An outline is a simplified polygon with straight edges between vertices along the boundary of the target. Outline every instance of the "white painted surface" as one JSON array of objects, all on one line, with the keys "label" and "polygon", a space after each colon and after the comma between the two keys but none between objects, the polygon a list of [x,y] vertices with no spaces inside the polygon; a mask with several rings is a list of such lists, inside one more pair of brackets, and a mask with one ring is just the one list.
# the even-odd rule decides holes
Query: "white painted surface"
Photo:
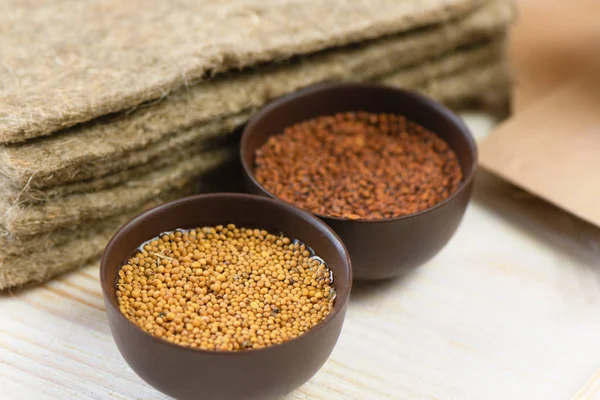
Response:
[{"label": "white painted surface", "polygon": [[[432,261],[392,282],[355,285],[343,333],[331,358],[314,379],[285,399],[347,399],[366,400],[389,399],[499,400],[540,399],[557,400],[570,399],[578,393],[578,399],[598,398],[598,377],[593,374],[600,366],[600,231],[486,174],[480,173],[473,200],[457,233],[446,248]],[[166,398],[141,381],[124,362],[112,340],[104,312],[96,267],[87,267],[36,288],[2,296],[0,300],[0,399],[161,399]],[[471,114],[467,119],[477,136],[483,135],[492,127],[488,119]],[[586,390],[581,388],[593,376]]]}]

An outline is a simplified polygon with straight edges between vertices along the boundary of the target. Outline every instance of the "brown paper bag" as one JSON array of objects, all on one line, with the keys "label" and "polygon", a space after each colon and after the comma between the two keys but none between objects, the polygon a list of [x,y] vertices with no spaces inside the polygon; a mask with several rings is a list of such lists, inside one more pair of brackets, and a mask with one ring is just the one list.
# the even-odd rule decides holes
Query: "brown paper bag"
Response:
[{"label": "brown paper bag", "polygon": [[600,63],[593,66],[579,77],[561,86],[534,103],[529,105],[501,125],[487,138],[480,145],[480,164],[494,173],[566,210],[583,219],[600,226]]},{"label": "brown paper bag", "polygon": [[517,5],[519,17],[511,30],[509,52],[509,56],[515,76],[512,107],[516,114],[563,83],[578,76],[600,58],[600,0],[517,0]]},{"label": "brown paper bag", "polygon": [[600,4],[599,0],[517,0],[519,18],[510,35],[509,55],[515,82],[512,101],[513,115],[480,144],[480,164],[494,173],[568,211],[600,227],[600,94],[600,24],[598,19]]}]

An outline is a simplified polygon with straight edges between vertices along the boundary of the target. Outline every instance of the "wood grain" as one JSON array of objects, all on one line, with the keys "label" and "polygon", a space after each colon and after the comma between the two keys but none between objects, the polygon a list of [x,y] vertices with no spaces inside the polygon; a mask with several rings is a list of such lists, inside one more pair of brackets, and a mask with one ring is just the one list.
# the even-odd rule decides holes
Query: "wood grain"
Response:
[{"label": "wood grain", "polygon": [[[457,234],[439,256],[395,281],[355,285],[343,333],[331,358],[313,379],[284,400],[323,400],[328,399],[371,400],[386,399],[503,400],[536,399],[560,400],[572,398],[600,365],[600,231],[593,227],[483,172],[478,178],[474,199]],[[166,399],[134,374],[121,357],[112,340],[103,309],[96,267],[91,266],[63,276],[37,288],[4,295],[0,300],[0,399]],[[490,124],[479,116],[468,119],[478,133],[485,133]]]},{"label": "wood grain", "polygon": [[593,375],[571,400],[592,400],[600,398],[600,370]]}]

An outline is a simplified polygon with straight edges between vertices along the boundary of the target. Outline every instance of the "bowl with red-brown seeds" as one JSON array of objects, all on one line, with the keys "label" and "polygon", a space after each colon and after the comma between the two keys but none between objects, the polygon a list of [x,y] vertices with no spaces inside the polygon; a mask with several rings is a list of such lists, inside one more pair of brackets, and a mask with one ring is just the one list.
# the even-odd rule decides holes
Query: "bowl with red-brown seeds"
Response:
[{"label": "bowl with red-brown seeds", "polygon": [[121,228],[109,243],[103,255],[100,273],[108,320],[116,343],[122,355],[136,373],[157,389],[178,399],[207,398],[218,400],[238,398],[257,399],[276,399],[300,386],[318,371],[333,349],[341,330],[350,293],[352,274],[349,256],[342,242],[332,229],[310,214],[283,202],[260,196],[237,194],[214,194],[196,196],[169,203],[144,213]]},{"label": "bowl with red-brown seeds", "polygon": [[442,249],[457,229],[471,196],[477,161],[476,145],[468,129],[459,117],[438,102],[414,92],[380,85],[360,83],[343,83],[319,85],[279,99],[258,112],[245,128],[242,136],[240,154],[248,192],[273,197],[315,214],[333,228],[343,240],[352,258],[355,279],[375,280],[391,278],[427,261]]}]

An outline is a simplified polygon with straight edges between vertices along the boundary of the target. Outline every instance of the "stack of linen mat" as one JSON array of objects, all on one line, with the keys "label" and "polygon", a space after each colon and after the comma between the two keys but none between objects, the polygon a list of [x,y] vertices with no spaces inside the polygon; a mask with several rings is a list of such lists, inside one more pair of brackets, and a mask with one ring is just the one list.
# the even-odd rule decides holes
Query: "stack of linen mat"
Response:
[{"label": "stack of linen mat", "polygon": [[507,98],[509,81],[504,58],[504,45],[507,28],[513,18],[513,7],[509,0],[264,0],[259,2],[247,0],[132,0],[66,1],[10,0],[0,16],[0,157],[0,289],[43,281],[61,272],[97,260],[110,236],[126,221],[148,207],[195,192],[224,189],[214,182],[233,181],[239,136],[233,133],[261,106],[279,96],[319,82],[369,80],[416,89],[456,107],[467,104],[502,104]]}]

